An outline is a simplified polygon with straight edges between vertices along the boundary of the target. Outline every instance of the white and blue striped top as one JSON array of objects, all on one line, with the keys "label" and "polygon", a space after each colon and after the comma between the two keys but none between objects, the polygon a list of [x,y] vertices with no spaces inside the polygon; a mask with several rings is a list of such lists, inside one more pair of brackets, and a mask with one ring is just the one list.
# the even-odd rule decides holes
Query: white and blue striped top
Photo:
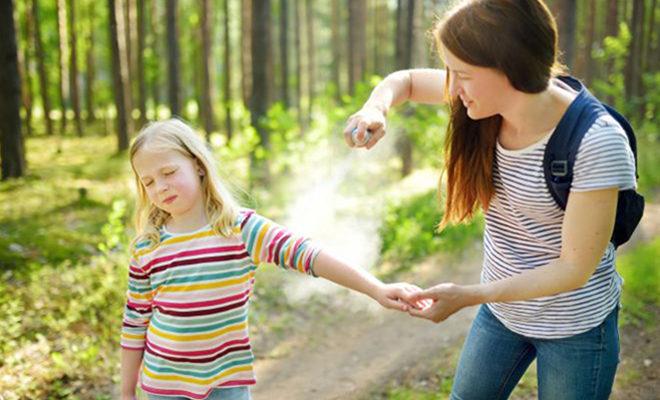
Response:
[{"label": "white and blue striped top", "polygon": [[[546,185],[543,168],[544,151],[551,133],[541,140],[521,150],[507,150],[497,143],[494,173],[495,193],[487,209],[484,242],[484,259],[481,280],[487,282],[498,280],[547,264],[560,256],[562,223],[564,211],[557,206]],[[572,291],[530,300],[502,303],[488,303],[489,307],[495,316],[512,331],[530,337],[549,339],[567,337],[584,332],[600,324],[619,302],[622,280],[615,269],[615,249],[610,243],[593,275],[584,287]],[[585,191],[616,187],[622,190],[636,187],[634,158],[625,133],[611,116],[600,116],[582,139],[576,158],[571,191]]]}]

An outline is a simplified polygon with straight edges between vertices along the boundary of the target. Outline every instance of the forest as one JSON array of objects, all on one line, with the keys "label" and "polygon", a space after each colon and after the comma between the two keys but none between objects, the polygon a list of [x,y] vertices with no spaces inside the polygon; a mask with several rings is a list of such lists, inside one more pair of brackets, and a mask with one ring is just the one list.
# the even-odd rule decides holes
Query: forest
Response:
[{"label": "forest", "polygon": [[[440,254],[458,265],[479,247],[484,217],[437,232],[435,227],[443,215],[437,199],[437,185],[449,112],[443,108],[408,103],[388,114],[388,137],[371,152],[346,147],[342,133],[348,117],[360,108],[375,85],[393,71],[412,68],[443,68],[430,33],[434,23],[454,2],[441,0],[0,0],[0,361],[0,399],[117,399],[119,368],[119,333],[127,283],[128,247],[133,235],[134,187],[127,152],[132,139],[150,121],[177,116],[190,123],[209,144],[220,163],[221,173],[244,204],[337,248],[384,280],[421,280],[421,266]],[[546,0],[557,21],[562,64],[600,99],[618,110],[633,124],[638,142],[638,189],[648,201],[641,232],[623,251],[617,266],[625,281],[621,323],[623,359],[612,398],[649,398],[657,381],[660,293],[657,260],[660,255],[660,123],[656,117],[660,104],[660,8],[655,0]],[[371,315],[367,306],[352,304],[354,295],[333,288],[303,289],[306,278],[284,274],[269,266],[259,270],[249,325],[261,365],[292,363],[290,351],[281,350],[287,338],[297,335],[303,345],[313,346],[315,319],[329,331],[338,324],[349,324],[355,311]],[[425,369],[371,377],[365,386],[338,394],[346,399],[446,399],[463,330],[442,350],[451,363],[440,368],[436,357]],[[513,395],[518,399],[531,398],[535,385],[530,377]],[[278,365],[261,373],[265,383],[254,398],[269,399],[269,375]],[[306,310],[296,307],[302,296],[310,304]]]}]

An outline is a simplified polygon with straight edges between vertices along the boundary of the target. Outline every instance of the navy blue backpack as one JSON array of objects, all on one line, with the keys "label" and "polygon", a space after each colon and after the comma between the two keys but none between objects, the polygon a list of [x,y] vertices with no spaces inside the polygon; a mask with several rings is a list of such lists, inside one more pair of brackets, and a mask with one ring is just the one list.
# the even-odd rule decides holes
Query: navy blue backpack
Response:
[{"label": "navy blue backpack", "polygon": [[[579,146],[585,134],[597,118],[608,112],[622,127],[628,138],[629,143],[635,158],[635,168],[637,172],[637,150],[636,139],[632,128],[628,121],[615,110],[596,99],[576,78],[561,75],[560,80],[578,92],[577,96],[571,104],[557,126],[555,132],[551,135],[544,154],[544,169],[545,179],[550,192],[559,207],[565,210],[573,176],[573,168]],[[615,247],[627,242],[641,219],[644,209],[644,198],[633,189],[619,191],[615,224],[611,240]]]}]

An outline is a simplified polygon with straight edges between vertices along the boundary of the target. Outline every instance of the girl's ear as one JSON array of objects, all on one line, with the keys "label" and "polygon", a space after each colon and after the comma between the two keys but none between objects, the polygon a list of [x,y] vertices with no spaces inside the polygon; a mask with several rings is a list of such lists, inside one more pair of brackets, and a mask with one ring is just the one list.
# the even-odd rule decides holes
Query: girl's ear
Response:
[{"label": "girl's ear", "polygon": [[205,176],[205,171],[200,162],[198,161],[200,160],[196,160],[197,170],[199,176]]}]

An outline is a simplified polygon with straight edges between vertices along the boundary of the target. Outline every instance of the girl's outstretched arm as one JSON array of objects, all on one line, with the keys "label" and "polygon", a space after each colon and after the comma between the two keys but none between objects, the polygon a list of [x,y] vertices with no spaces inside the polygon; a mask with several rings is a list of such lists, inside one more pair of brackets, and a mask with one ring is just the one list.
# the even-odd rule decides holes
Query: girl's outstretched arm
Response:
[{"label": "girl's outstretched arm", "polygon": [[139,370],[142,360],[143,354],[143,350],[135,350],[123,348],[121,350],[121,400],[135,400],[135,396]]},{"label": "girl's outstretched arm", "polygon": [[407,311],[413,308],[418,308],[414,305],[408,304],[404,299],[421,290],[420,288],[411,284],[403,283],[385,284],[366,271],[352,267],[343,261],[336,258],[326,251],[321,251],[313,262],[313,272],[317,275],[347,288],[360,292],[369,296],[380,303],[383,307],[403,311]]}]

